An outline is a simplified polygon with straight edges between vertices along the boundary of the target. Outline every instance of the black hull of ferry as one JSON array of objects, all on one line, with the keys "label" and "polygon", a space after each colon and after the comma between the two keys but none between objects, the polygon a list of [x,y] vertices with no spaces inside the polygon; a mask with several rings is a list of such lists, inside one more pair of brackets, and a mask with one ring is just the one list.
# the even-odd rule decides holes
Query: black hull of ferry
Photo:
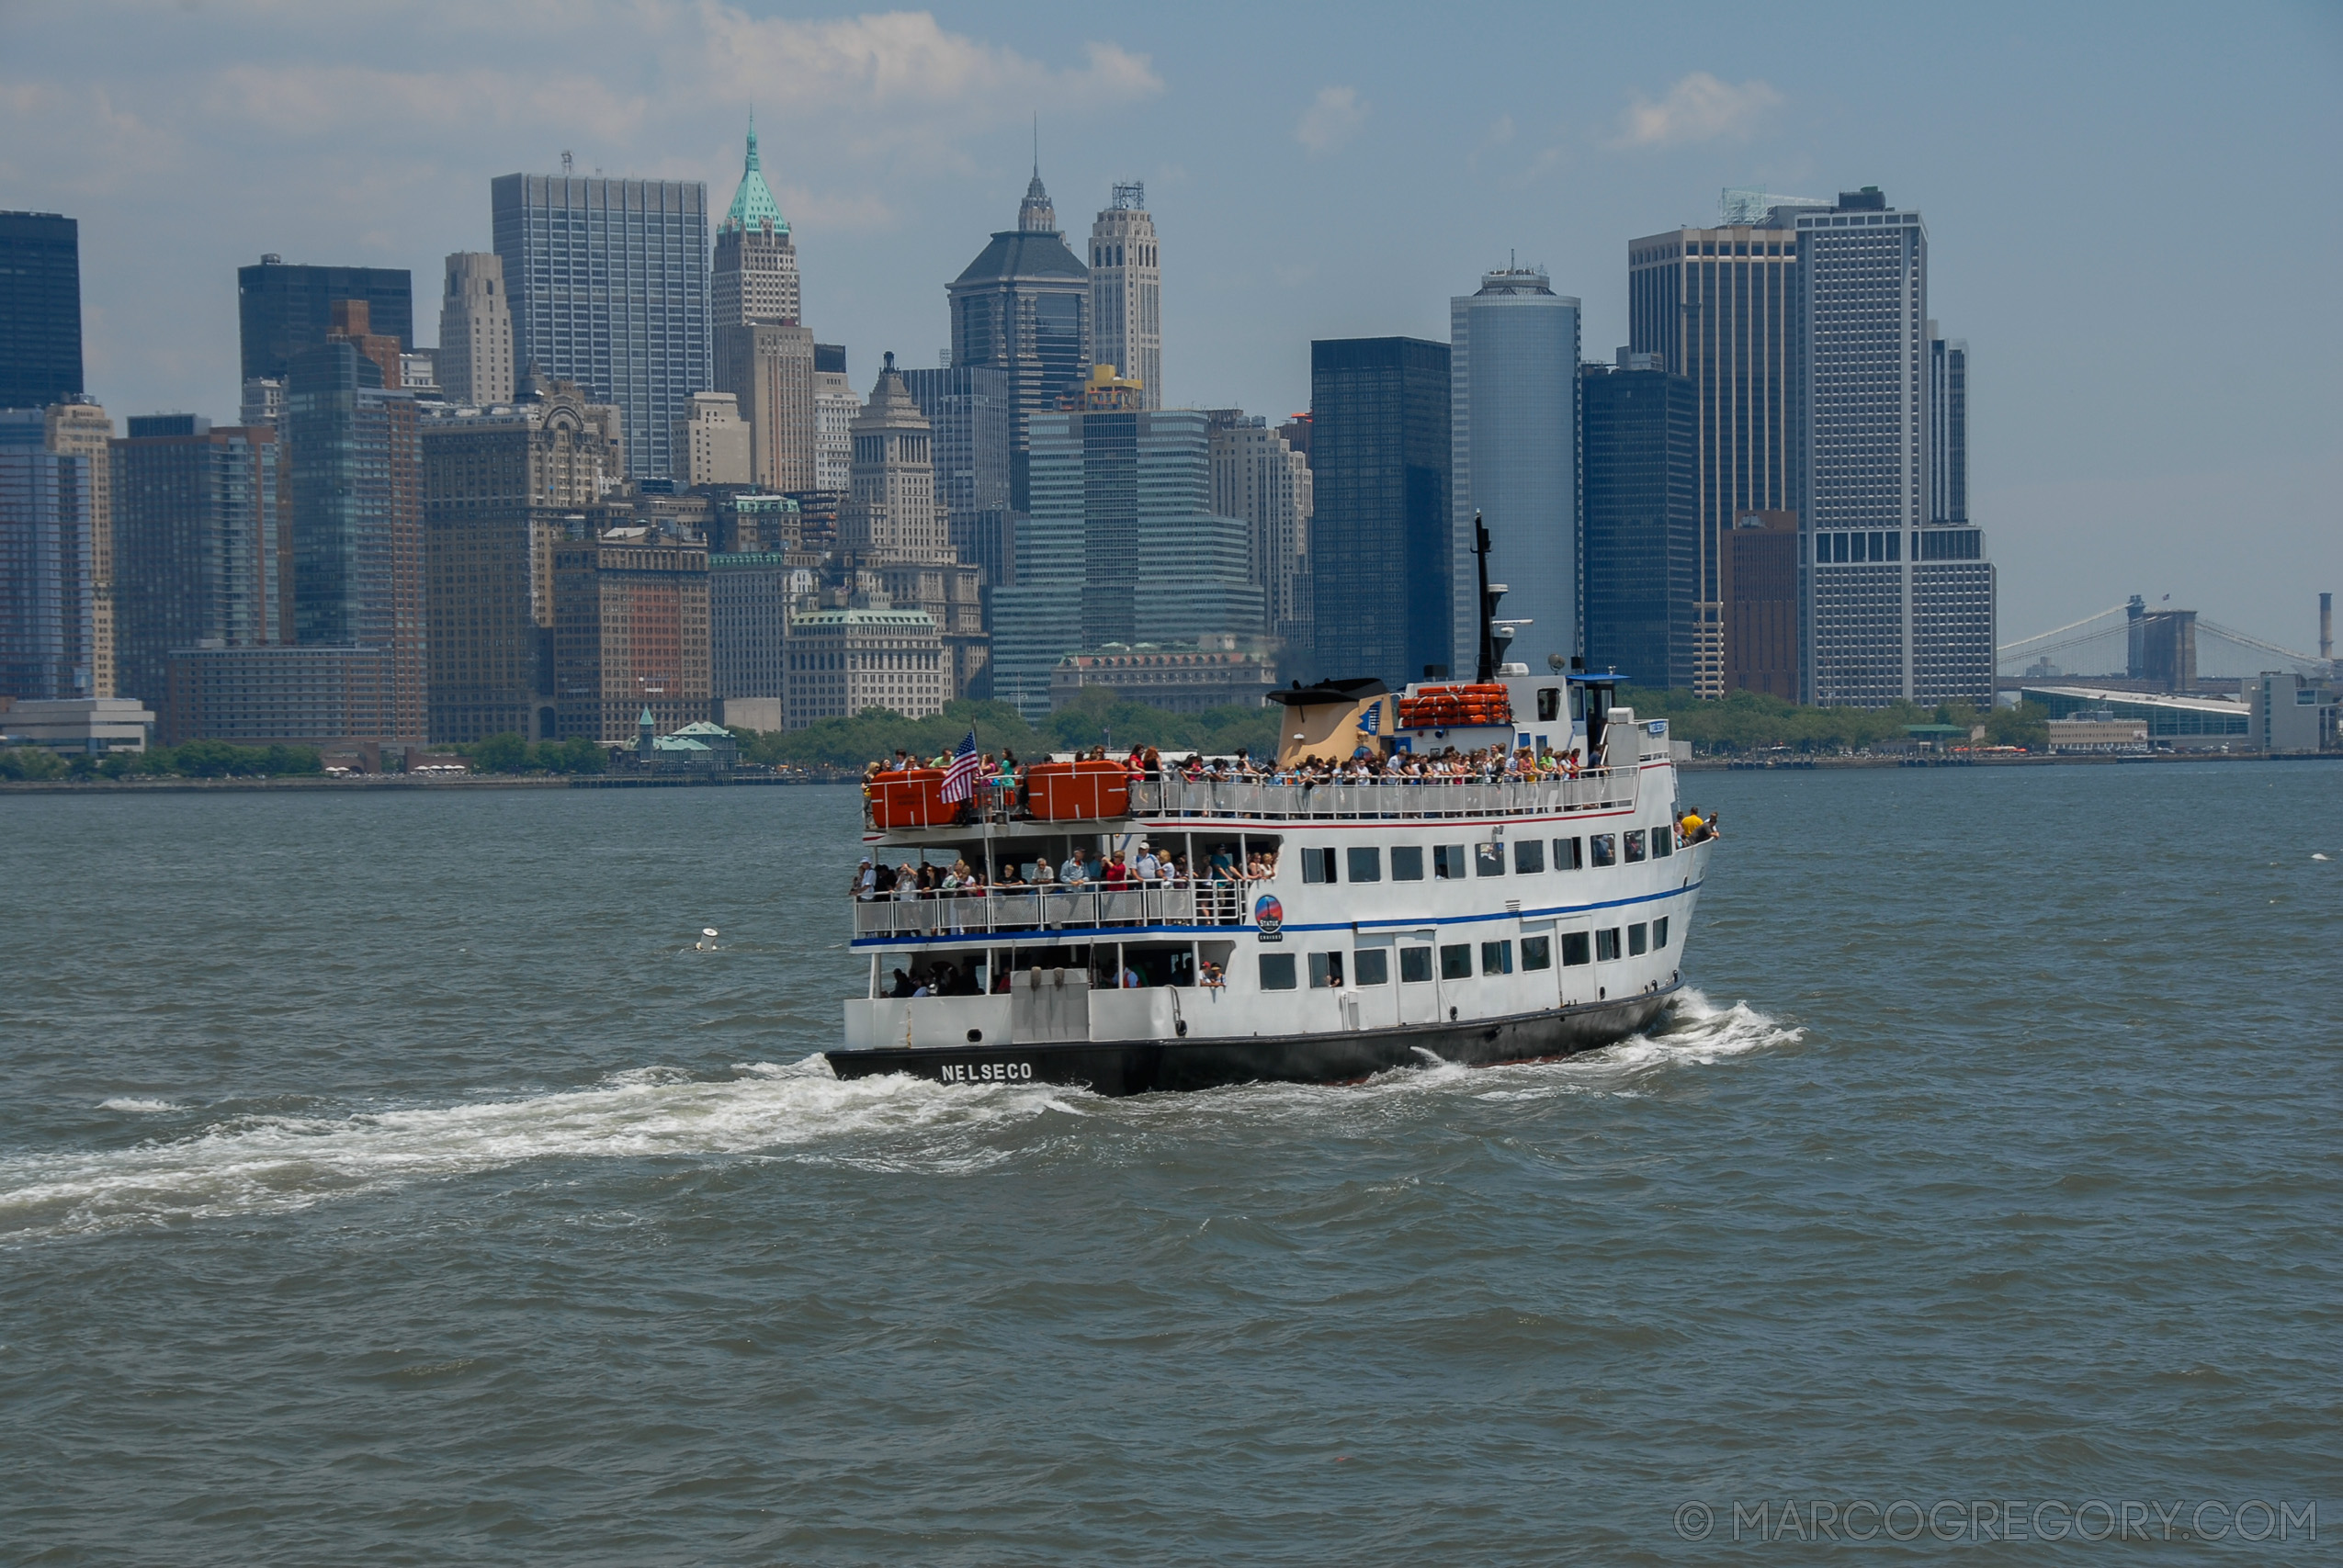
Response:
[{"label": "black hull of ferry", "polygon": [[1428,1058],[1477,1067],[1570,1055],[1616,1043],[1647,1029],[1667,1005],[1674,987],[1626,999],[1469,1022],[1409,1025],[1355,1032],[1208,1039],[836,1050],[824,1055],[841,1080],[901,1074],[948,1083],[1024,1083],[1064,1085],[1112,1096],[1204,1089],[1257,1082],[1352,1083],[1397,1067],[1427,1066]]}]

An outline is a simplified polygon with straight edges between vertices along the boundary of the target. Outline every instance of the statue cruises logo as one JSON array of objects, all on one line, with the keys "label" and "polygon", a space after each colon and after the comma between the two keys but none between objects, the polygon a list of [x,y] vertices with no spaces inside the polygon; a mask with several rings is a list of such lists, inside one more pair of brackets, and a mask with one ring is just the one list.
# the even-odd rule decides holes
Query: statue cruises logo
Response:
[{"label": "statue cruises logo", "polygon": [[1283,920],[1282,904],[1273,895],[1264,894],[1257,900],[1254,909],[1255,921],[1262,935],[1273,937],[1281,931]]}]

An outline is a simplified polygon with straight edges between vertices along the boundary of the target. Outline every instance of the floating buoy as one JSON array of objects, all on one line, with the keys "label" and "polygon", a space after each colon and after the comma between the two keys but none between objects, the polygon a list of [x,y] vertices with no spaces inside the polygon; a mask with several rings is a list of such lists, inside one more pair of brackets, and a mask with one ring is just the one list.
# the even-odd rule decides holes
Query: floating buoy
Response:
[{"label": "floating buoy", "polygon": [[720,934],[716,928],[703,928],[701,938],[696,946],[698,951],[709,951],[714,949],[716,944],[714,940]]}]

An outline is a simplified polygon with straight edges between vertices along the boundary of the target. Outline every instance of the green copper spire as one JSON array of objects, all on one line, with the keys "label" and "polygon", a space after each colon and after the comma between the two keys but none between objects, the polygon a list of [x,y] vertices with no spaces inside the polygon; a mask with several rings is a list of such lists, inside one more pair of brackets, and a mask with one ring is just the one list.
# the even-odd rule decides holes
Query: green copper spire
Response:
[{"label": "green copper spire", "polygon": [[775,233],[787,233],[790,230],[762,173],[757,135],[752,112],[747,137],[744,174],[720,228],[734,231],[759,229],[769,225]]}]

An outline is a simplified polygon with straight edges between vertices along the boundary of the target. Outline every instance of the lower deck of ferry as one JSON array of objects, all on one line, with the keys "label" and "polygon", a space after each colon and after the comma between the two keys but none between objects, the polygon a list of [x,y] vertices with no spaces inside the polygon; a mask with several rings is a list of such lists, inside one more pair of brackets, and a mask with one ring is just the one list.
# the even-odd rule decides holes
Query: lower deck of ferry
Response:
[{"label": "lower deck of ferry", "polygon": [[918,1046],[833,1052],[827,1057],[834,1073],[848,1079],[900,1073],[954,1085],[1049,1084],[1115,1096],[1162,1091],[1189,1091],[1261,1082],[1353,1083],[1396,1069],[1448,1064],[1484,1066],[1559,1058],[1599,1048],[1650,1028],[1681,985],[1678,981],[1654,992],[1613,1001],[1456,1022],[1439,1021],[1352,1032],[1136,1040]]}]

